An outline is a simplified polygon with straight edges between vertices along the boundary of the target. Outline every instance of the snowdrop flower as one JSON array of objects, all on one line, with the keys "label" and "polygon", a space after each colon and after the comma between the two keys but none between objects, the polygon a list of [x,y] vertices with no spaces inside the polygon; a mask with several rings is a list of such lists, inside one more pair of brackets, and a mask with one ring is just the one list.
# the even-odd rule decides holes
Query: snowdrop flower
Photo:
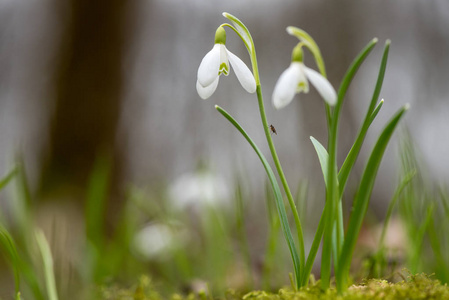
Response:
[{"label": "snowdrop flower", "polygon": [[[178,228],[174,228],[173,224],[171,226],[161,223],[152,223],[148,224],[135,234],[132,243],[132,250],[141,258],[147,260],[163,260],[170,257],[170,251],[182,246],[187,242],[188,236],[187,231]],[[175,227],[183,226],[182,223]]]},{"label": "snowdrop flower", "polygon": [[253,94],[256,90],[256,85],[254,76],[242,60],[228,50],[225,45],[226,39],[226,32],[221,26],[216,30],[215,40],[215,44],[211,51],[208,52],[202,60],[198,70],[196,88],[199,95],[202,99],[207,99],[212,95],[218,86],[219,78],[220,74],[228,75],[230,71],[230,67],[229,63],[231,64],[239,81],[245,90]]},{"label": "snowdrop flower", "polygon": [[294,49],[292,55],[292,61],[289,67],[282,73],[277,82],[273,94],[272,99],[274,107],[277,109],[283,108],[290,103],[295,95],[296,94],[301,92],[308,93],[309,89],[309,80],[324,100],[331,106],[335,105],[337,98],[335,90],[326,78],[316,71],[307,67],[303,63],[303,58],[302,45],[300,42]]},{"label": "snowdrop flower", "polygon": [[207,170],[198,171],[184,174],[177,178],[169,187],[168,193],[170,202],[174,209],[178,211],[182,211],[190,208],[199,211],[208,207],[220,207],[222,208],[229,204],[230,194],[230,188],[225,179]]}]

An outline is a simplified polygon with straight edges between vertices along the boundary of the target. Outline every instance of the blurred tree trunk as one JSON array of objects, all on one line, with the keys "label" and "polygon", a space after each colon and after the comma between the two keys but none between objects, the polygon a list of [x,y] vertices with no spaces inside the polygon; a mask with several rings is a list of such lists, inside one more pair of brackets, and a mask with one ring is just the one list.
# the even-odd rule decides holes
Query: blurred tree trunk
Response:
[{"label": "blurred tree trunk", "polygon": [[[121,156],[120,149],[114,147],[122,96],[122,62],[124,50],[124,28],[127,9],[126,0],[68,0],[69,19],[65,25],[60,52],[57,63],[58,67],[56,78],[56,101],[51,122],[49,142],[47,148],[47,155],[44,159],[42,170],[40,190],[42,195],[52,195],[56,191],[69,196],[84,197],[88,179],[95,162],[102,154],[111,158],[112,180],[116,183],[120,177]],[[78,195],[68,194],[80,190]]]}]

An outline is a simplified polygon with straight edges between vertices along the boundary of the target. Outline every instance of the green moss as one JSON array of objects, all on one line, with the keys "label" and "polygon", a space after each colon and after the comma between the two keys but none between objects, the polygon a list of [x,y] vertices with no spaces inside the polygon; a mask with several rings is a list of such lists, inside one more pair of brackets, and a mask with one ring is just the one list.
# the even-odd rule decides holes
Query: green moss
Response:
[{"label": "green moss", "polygon": [[[303,288],[299,291],[293,291],[290,289],[282,289],[277,293],[271,293],[263,291],[253,291],[243,295],[235,291],[230,290],[226,292],[224,298],[213,298],[202,292],[185,296],[179,294],[175,294],[166,299],[172,300],[247,300],[251,299],[266,300],[326,300],[330,299],[343,300],[364,300],[385,299],[389,300],[398,299],[449,299],[449,288],[447,284],[442,285],[440,281],[430,278],[430,276],[425,274],[418,274],[416,275],[410,275],[406,280],[396,283],[391,283],[385,280],[375,279],[368,280],[361,284],[351,286],[347,292],[342,295],[337,295],[336,289],[330,289],[326,291],[321,291],[319,282]],[[114,287],[102,288],[102,297],[99,299],[110,300],[161,300],[166,298],[164,298],[152,288],[151,281],[146,277],[142,277],[138,286],[127,290],[121,290]]]}]

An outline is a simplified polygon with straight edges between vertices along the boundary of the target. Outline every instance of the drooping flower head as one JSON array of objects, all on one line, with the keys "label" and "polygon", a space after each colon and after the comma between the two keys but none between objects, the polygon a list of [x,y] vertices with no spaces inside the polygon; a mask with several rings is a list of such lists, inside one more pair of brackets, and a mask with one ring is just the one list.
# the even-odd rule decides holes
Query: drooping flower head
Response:
[{"label": "drooping flower head", "polygon": [[303,43],[299,43],[293,50],[292,55],[292,60],[290,66],[282,73],[277,82],[273,92],[272,101],[275,108],[279,109],[284,107],[290,103],[295,95],[302,92],[308,93],[309,89],[309,80],[324,100],[330,105],[335,105],[337,98],[336,92],[327,79],[318,72],[310,68],[306,67],[303,63],[303,50],[302,52]]},{"label": "drooping flower head", "polygon": [[199,95],[202,99],[207,99],[212,95],[218,86],[219,78],[221,74],[228,76],[230,71],[230,65],[232,66],[239,81],[245,90],[253,94],[256,90],[256,85],[254,77],[252,73],[242,60],[228,50],[225,45],[226,41],[226,33],[223,27],[221,25],[217,30],[215,36],[215,44],[211,51],[206,54],[202,60],[198,69],[196,88]]}]

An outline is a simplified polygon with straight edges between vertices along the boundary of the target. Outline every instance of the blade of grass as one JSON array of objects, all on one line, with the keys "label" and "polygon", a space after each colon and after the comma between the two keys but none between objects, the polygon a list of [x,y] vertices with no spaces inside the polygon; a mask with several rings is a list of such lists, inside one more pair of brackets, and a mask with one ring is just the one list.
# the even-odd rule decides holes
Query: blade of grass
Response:
[{"label": "blade of grass", "polygon": [[246,267],[248,282],[247,288],[251,291],[254,287],[254,282],[252,274],[252,268],[251,257],[249,249],[249,244],[246,231],[245,218],[245,207],[243,199],[244,198],[243,187],[239,179],[236,184],[235,198],[236,200],[236,225],[238,233],[238,239],[240,246],[240,250],[243,256]]},{"label": "blade of grass", "polygon": [[[313,144],[318,155],[323,175],[326,187],[327,185],[327,175],[326,177],[328,166],[328,154],[326,150],[322,144],[314,138],[310,137]],[[343,236],[343,227],[342,222],[336,222],[334,226],[333,237],[333,243],[332,248],[334,257],[337,257],[339,255],[338,251],[337,241],[342,240]],[[338,213],[342,221],[342,207],[340,204],[338,207]]]},{"label": "blade of grass", "polygon": [[390,221],[393,210],[399,198],[399,197],[404,189],[411,181],[416,174],[416,170],[412,170],[414,171],[409,172],[402,180],[400,184],[397,188],[389,205],[387,211],[384,221],[380,238],[379,243],[379,250],[383,247],[386,234],[389,222]]},{"label": "blade of grass", "polygon": [[17,191],[17,199],[15,199],[13,209],[13,217],[18,228],[16,237],[14,240],[14,244],[16,245],[16,249],[21,251],[21,257],[18,257],[17,262],[20,271],[22,275],[23,281],[31,289],[34,299],[41,300],[45,299],[38,280],[38,276],[33,269],[32,257],[33,255],[31,247],[29,244],[29,234],[32,228],[32,216],[30,212],[31,211],[32,201],[25,169],[22,157],[19,154],[16,159],[16,167],[4,179],[3,184],[6,185],[12,178],[13,173],[17,176],[15,183]]},{"label": "blade of grass", "polygon": [[325,221],[326,211],[328,207],[329,206],[325,205],[323,212],[320,218],[319,224],[314,237],[305,266],[303,272],[303,279],[302,286],[306,286],[309,280],[310,276],[313,266],[319,247],[324,230],[325,225]]},{"label": "blade of grass", "polygon": [[246,132],[235,119],[224,110],[220,107],[216,105],[215,108],[241,133],[252,147],[258,156],[262,163],[264,167],[269,179],[272,186],[275,197],[277,209],[281,223],[281,226],[292,258],[296,280],[297,287],[301,287],[301,277],[300,262],[298,253],[291,233],[283,200],[281,192],[278,184],[274,174],[268,162],[262,153],[253,141]]},{"label": "blade of grass", "polygon": [[321,143],[312,136],[310,136],[310,138],[312,142],[318,156],[323,175],[325,184],[327,187],[327,178],[326,174],[328,173],[328,162],[329,156],[326,149],[325,148]]},{"label": "blade of grass", "polygon": [[449,197],[447,193],[442,189],[440,189],[440,199],[442,203],[444,209],[445,215],[446,213],[446,218],[449,219]]},{"label": "blade of grass", "polygon": [[[346,73],[338,91],[337,102],[333,111],[329,133],[329,147],[328,151],[329,155],[327,181],[326,205],[330,205],[325,218],[326,222],[324,234],[321,270],[321,288],[325,290],[329,288],[330,284],[331,264],[331,258],[332,246],[335,242],[333,236],[333,230],[335,219],[342,224],[342,216],[338,215],[337,205],[339,205],[340,193],[338,180],[336,159],[337,153],[337,140],[339,119],[341,110],[346,93],[352,80],[361,64],[371,51],[377,42],[377,39],[373,39],[361,52],[353,62]],[[338,257],[334,257],[335,266],[338,266]],[[337,241],[338,245],[343,241]]]},{"label": "blade of grass", "polygon": [[442,252],[443,247],[439,237],[438,236],[435,224],[435,219],[432,217],[430,221],[429,219],[428,230],[429,238],[432,249],[435,255],[436,265],[436,269],[439,276],[442,280],[442,282],[449,282],[449,270],[448,268],[449,264],[446,260]]},{"label": "blade of grass", "polygon": [[3,177],[0,181],[0,190],[2,190],[10,181],[16,175],[18,171],[17,167],[16,167],[11,170],[4,176]]},{"label": "blade of grass", "polygon": [[56,289],[56,285],[53,267],[53,260],[49,245],[42,231],[40,230],[36,230],[35,235],[38,246],[43,260],[43,264],[45,277],[45,281],[47,290],[48,298],[50,300],[58,300],[57,292]]},{"label": "blade of grass", "polygon": [[348,178],[357,158],[369,127],[383,104],[376,106],[382,85],[385,73],[389,51],[390,41],[386,40],[385,46],[376,84],[371,101],[369,106],[362,126],[357,137],[338,174],[339,200],[337,205],[338,209],[336,213],[337,217],[336,223],[336,227],[333,232],[333,243],[335,267],[338,268],[338,261],[337,259],[340,255],[344,240],[343,215],[342,201],[341,200],[346,184]]},{"label": "blade of grass", "polygon": [[[22,158],[19,155],[16,160],[17,170],[17,180],[15,180],[17,191],[17,199],[12,203],[13,213],[14,213],[13,218],[14,221],[20,229],[17,232],[15,239],[19,249],[29,250],[28,240],[29,242],[32,238],[28,236],[32,227],[32,215],[31,217],[32,201],[26,171]],[[27,253],[29,255],[31,254]]]},{"label": "blade of grass", "polygon": [[363,143],[367,132],[372,122],[380,109],[382,105],[383,101],[382,101],[375,107],[379,97],[383,82],[387,63],[390,43],[387,39],[385,46],[376,84],[371,101],[364,119],[363,124],[354,143],[345,160],[340,170],[339,174],[340,194],[342,194],[346,185],[349,175],[353,167],[358,156]]},{"label": "blade of grass", "polygon": [[388,123],[380,135],[373,149],[364,171],[357,193],[354,200],[353,209],[350,219],[347,232],[343,246],[340,259],[340,267],[337,271],[336,277],[337,283],[337,288],[340,293],[346,291],[348,281],[350,265],[357,238],[365,215],[367,210],[371,194],[375,181],[378,169],[389,141],[397,125],[407,109],[408,109],[408,105],[406,105],[397,112]]},{"label": "blade of grass", "polygon": [[423,243],[425,235],[432,220],[434,207],[433,202],[426,208],[426,215],[424,220],[415,233],[414,238],[414,243],[410,260],[409,264],[410,272],[414,274],[418,272],[418,268],[421,261],[422,262],[421,256]]},{"label": "blade of grass", "polygon": [[0,244],[4,251],[7,257],[7,261],[12,265],[14,275],[15,289],[15,294],[18,294],[20,291],[20,275],[19,258],[16,246],[14,241],[12,237],[7,230],[0,225]]},{"label": "blade of grass", "polygon": [[298,208],[299,206],[299,213],[300,219],[302,223],[306,223],[307,209],[307,201],[308,189],[308,185],[307,181],[301,181],[298,185],[298,187],[295,196],[295,203]]},{"label": "blade of grass", "polygon": [[109,186],[109,181],[111,165],[110,157],[101,155],[97,159],[89,179],[89,186],[88,186],[85,212],[86,216],[85,223],[86,221],[86,235],[88,243],[88,250],[86,253],[90,256],[85,261],[89,263],[88,270],[89,270],[88,277],[90,277],[88,281],[93,280],[99,282],[106,271],[102,266],[101,254],[105,246],[104,235],[104,224],[107,194]]},{"label": "blade of grass", "polygon": [[369,120],[370,126],[371,124],[374,120],[376,117],[378,113],[382,107],[384,103],[384,99],[381,99],[381,100],[377,105],[372,113],[370,117],[370,122]]},{"label": "blade of grass", "polygon": [[275,200],[273,196],[269,182],[266,182],[264,186],[265,193],[265,197],[267,213],[269,221],[269,230],[267,244],[266,248],[264,261],[262,275],[262,288],[266,291],[270,291],[272,287],[272,282],[274,277],[273,273],[275,270],[275,260],[280,223],[276,213]]},{"label": "blade of grass", "polygon": [[101,245],[104,236],[103,231],[106,199],[106,197],[109,184],[110,164],[110,160],[100,156],[97,160],[92,173],[90,177],[86,205],[86,234],[89,239],[97,245]]}]

